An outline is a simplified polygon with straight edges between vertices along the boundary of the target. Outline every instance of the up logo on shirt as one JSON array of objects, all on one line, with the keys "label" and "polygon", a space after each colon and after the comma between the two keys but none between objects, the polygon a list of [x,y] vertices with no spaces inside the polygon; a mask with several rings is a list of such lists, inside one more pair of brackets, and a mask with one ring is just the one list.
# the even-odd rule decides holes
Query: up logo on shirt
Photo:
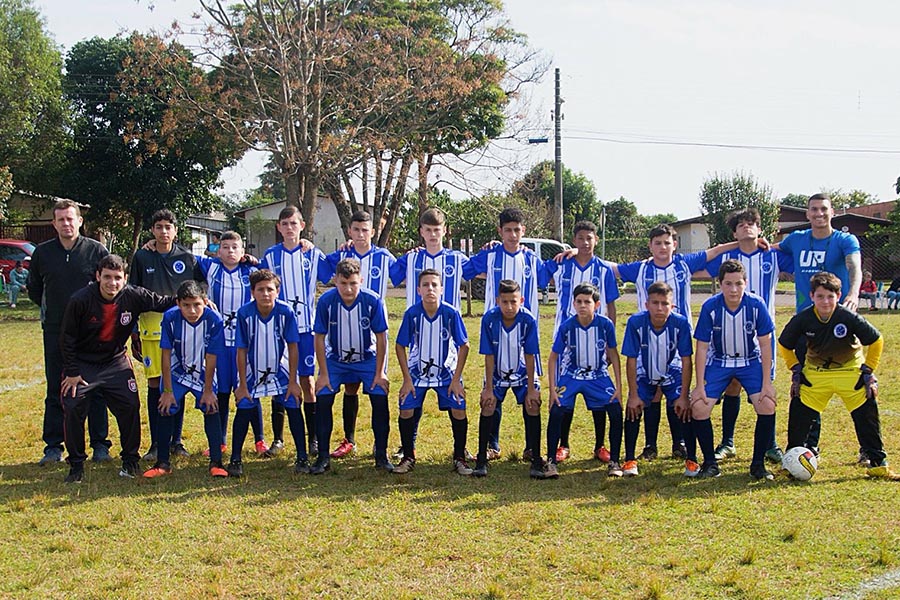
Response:
[{"label": "up logo on shirt", "polygon": [[176,260],[172,266],[174,272],[178,274],[182,274],[185,270],[186,266],[184,262],[180,260]]},{"label": "up logo on shirt", "polygon": [[805,250],[800,252],[799,263],[800,267],[814,267],[818,268],[824,264],[826,252],[817,250]]},{"label": "up logo on shirt", "polygon": [[837,338],[844,338],[848,333],[847,327],[844,323],[839,323],[834,327],[833,331],[833,335]]}]

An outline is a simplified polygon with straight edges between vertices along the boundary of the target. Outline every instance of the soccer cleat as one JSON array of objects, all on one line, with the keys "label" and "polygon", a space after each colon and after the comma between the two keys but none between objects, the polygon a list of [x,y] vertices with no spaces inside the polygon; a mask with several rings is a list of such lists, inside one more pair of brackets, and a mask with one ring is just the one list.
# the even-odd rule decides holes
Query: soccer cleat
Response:
[{"label": "soccer cleat", "polygon": [[489,447],[486,452],[487,460],[489,461],[496,460],[500,458],[502,453],[501,449],[497,448],[491,448]]},{"label": "soccer cleat", "polygon": [[72,466],[68,474],[64,480],[65,483],[70,484],[79,484],[83,481],[84,471],[82,464],[77,466]]},{"label": "soccer cleat", "polygon": [[622,466],[622,472],[624,476],[629,477],[634,477],[639,474],[637,462],[636,460],[630,460],[625,462]]},{"label": "soccer cleat", "polygon": [[651,461],[657,459],[658,455],[657,446],[646,445],[643,450],[640,457],[644,460]]},{"label": "soccer cleat", "polygon": [[610,460],[608,464],[608,468],[607,473],[608,477],[623,477],[623,471],[618,462]]},{"label": "soccer cleat", "polygon": [[258,456],[262,457],[266,457],[269,452],[269,448],[267,444],[266,444],[264,440],[260,440],[255,442],[255,450]]},{"label": "soccer cleat", "polygon": [[466,447],[464,454],[465,458],[463,459],[468,462],[474,462],[476,461],[476,457],[471,454]]},{"label": "soccer cleat", "polygon": [[91,461],[98,463],[103,463],[107,462],[112,461],[112,456],[111,456],[108,448],[104,445],[100,445],[95,447],[93,453]]},{"label": "soccer cleat", "polygon": [[700,469],[698,476],[700,478],[715,478],[720,476],[721,472],[719,467],[717,463],[705,463]]},{"label": "soccer cleat", "polygon": [[57,448],[49,448],[44,451],[43,456],[37,464],[42,467],[51,464],[61,462],[63,461],[63,456],[61,450]]},{"label": "soccer cleat", "polygon": [[375,466],[376,470],[386,471],[384,472],[390,473],[394,471],[395,467],[388,459],[384,458],[385,459],[379,459],[375,461]]},{"label": "soccer cleat", "polygon": [[755,480],[762,480],[769,481],[774,480],[774,474],[766,469],[765,465],[759,464],[761,465],[750,465],[750,473],[751,477]]},{"label": "soccer cleat", "polygon": [[556,463],[552,462],[548,462],[543,469],[543,479],[557,479],[559,476],[558,467]]},{"label": "soccer cleat", "polygon": [[171,456],[177,457],[181,457],[186,458],[190,456],[189,452],[188,452],[183,444],[179,442],[170,446],[170,452]]},{"label": "soccer cleat", "polygon": [[481,478],[482,477],[486,477],[488,472],[487,463],[476,464],[475,470],[472,470],[472,476]]},{"label": "soccer cleat", "polygon": [[870,461],[867,454],[863,450],[859,450],[859,455],[857,461],[857,465],[863,467],[870,467]]},{"label": "soccer cleat", "polygon": [[143,473],[143,478],[155,478],[164,476],[172,473],[172,469],[170,465],[166,463],[158,463]]},{"label": "soccer cleat", "polygon": [[900,480],[900,474],[894,472],[886,463],[880,466],[872,467],[867,468],[866,473],[868,477],[875,478],[897,481]]},{"label": "soccer cleat", "polygon": [[283,441],[279,439],[275,439],[269,447],[266,457],[270,458],[279,455],[284,449],[284,445]]},{"label": "soccer cleat", "polygon": [[313,466],[309,469],[309,473],[313,475],[319,475],[323,474],[330,469],[330,462],[329,458],[324,458],[320,457]]},{"label": "soccer cleat", "polygon": [[130,463],[123,463],[123,464],[119,472],[120,477],[132,479],[137,477],[138,473],[138,464],[129,462]]},{"label": "soccer cleat", "polygon": [[308,455],[311,457],[318,457],[319,453],[317,440],[314,438],[310,438],[308,445]]},{"label": "soccer cleat", "polygon": [[610,463],[611,457],[609,451],[603,446],[599,447],[601,448],[596,449],[594,453],[594,457],[601,462],[606,463]]},{"label": "soccer cleat", "polygon": [[559,446],[557,449],[555,457],[556,457],[556,462],[559,463],[563,462],[570,457],[570,451],[569,447],[565,446]]},{"label": "soccer cleat", "polygon": [[473,474],[473,469],[469,467],[465,459],[455,459],[453,463],[453,471],[460,475],[469,476]]},{"label": "soccer cleat", "polygon": [[308,459],[296,459],[293,470],[294,474],[307,474],[311,472],[311,468],[309,464]]},{"label": "soccer cleat", "polygon": [[679,442],[672,445],[672,454],[673,458],[679,459],[683,460],[687,458],[687,450],[684,442]]},{"label": "soccer cleat", "polygon": [[392,472],[394,474],[406,474],[413,470],[415,465],[415,458],[405,456],[400,460],[400,464],[396,465]]},{"label": "soccer cleat", "polygon": [[813,453],[817,459],[819,458],[820,454],[820,448],[817,446],[809,446],[807,445],[806,447],[813,452]]},{"label": "soccer cleat", "polygon": [[783,458],[783,452],[780,447],[776,445],[765,452],[765,460],[771,463],[780,465]]},{"label": "soccer cleat", "polygon": [[531,479],[536,479],[540,480],[546,478],[544,468],[532,465],[529,471],[529,475]]},{"label": "soccer cleat", "polygon": [[147,461],[151,461],[155,462],[157,458],[157,450],[156,445],[151,445],[147,453],[143,455],[142,460]]},{"label": "soccer cleat", "polygon": [[533,453],[531,449],[529,448],[525,448],[522,453],[522,460],[525,462],[532,462],[533,458]]},{"label": "soccer cleat", "polygon": [[686,458],[685,463],[684,476],[692,478],[697,477],[700,471],[700,467],[699,464],[692,460]]},{"label": "soccer cleat", "polygon": [[342,458],[354,452],[356,447],[355,443],[351,442],[345,437],[342,442],[330,453],[330,458]]},{"label": "soccer cleat", "polygon": [[393,455],[392,458],[398,461],[402,460],[404,456],[404,454],[402,446],[400,446]]},{"label": "soccer cleat", "polygon": [[719,444],[715,449],[714,456],[717,461],[735,457],[736,455],[736,450],[733,445]]},{"label": "soccer cleat", "polygon": [[235,478],[239,478],[243,477],[243,472],[242,463],[239,461],[231,461],[226,468],[227,473],[229,477]]},{"label": "soccer cleat", "polygon": [[209,472],[212,477],[221,478],[228,477],[229,475],[228,471],[223,467],[221,462],[214,463],[210,463]]}]

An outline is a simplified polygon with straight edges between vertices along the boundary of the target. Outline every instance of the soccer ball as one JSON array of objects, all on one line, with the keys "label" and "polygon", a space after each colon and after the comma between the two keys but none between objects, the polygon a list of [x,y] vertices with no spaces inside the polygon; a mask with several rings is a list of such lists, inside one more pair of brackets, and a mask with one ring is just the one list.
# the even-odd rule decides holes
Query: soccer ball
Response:
[{"label": "soccer ball", "polygon": [[814,453],[806,447],[799,446],[790,449],[785,452],[782,459],[782,468],[786,470],[794,479],[805,481],[811,479],[816,472],[817,468],[817,459]]}]

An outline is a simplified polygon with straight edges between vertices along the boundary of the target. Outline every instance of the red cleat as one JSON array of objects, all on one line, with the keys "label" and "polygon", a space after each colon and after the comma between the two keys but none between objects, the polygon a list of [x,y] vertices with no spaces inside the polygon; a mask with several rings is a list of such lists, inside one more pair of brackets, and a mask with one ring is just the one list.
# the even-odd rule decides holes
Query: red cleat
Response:
[{"label": "red cleat", "polygon": [[[264,440],[259,441],[255,442],[255,447],[256,453],[260,456],[264,456],[269,452],[269,448],[267,444],[266,444]],[[223,445],[223,452],[225,448]]]},{"label": "red cleat", "polygon": [[561,463],[570,457],[570,451],[569,447],[563,446],[559,446],[556,452],[556,462]]},{"label": "red cleat", "polygon": [[604,463],[609,463],[610,459],[610,455],[609,450],[602,446],[595,451],[595,458],[600,461]]},{"label": "red cleat", "polygon": [[330,458],[342,458],[353,452],[355,449],[355,444],[344,438],[337,448],[330,453]]}]

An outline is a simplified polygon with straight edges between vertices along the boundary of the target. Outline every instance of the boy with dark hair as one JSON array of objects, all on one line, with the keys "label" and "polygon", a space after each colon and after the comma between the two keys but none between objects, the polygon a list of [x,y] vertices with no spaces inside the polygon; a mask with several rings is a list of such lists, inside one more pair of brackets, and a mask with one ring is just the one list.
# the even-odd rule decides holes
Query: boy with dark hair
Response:
[{"label": "boy with dark hair", "polygon": [[[280,278],[279,299],[289,305],[294,314],[299,336],[298,341],[299,362],[298,370],[303,410],[305,417],[310,455],[316,456],[318,452],[315,436],[315,396],[313,390],[313,377],[315,370],[315,356],[312,330],[314,317],[316,281],[328,281],[331,277],[331,269],[321,252],[315,248],[304,244],[300,237],[305,225],[301,212],[297,206],[287,206],[280,211],[276,228],[284,241],[267,249],[260,264],[260,268],[270,270]],[[272,397],[272,413],[273,441],[270,447],[270,454],[277,455],[284,449],[285,405]],[[304,439],[304,453],[307,446]]]},{"label": "boy with dark hair", "polygon": [[[316,425],[319,448],[329,448],[333,425],[332,409],[335,396],[341,385],[362,384],[364,393],[369,396],[372,408],[372,426],[375,439],[375,467],[389,472],[394,469],[387,457],[387,445],[389,432],[388,381],[386,377],[387,325],[383,300],[370,290],[361,289],[360,263],[354,259],[343,259],[335,267],[335,288],[324,293],[318,301],[314,328],[316,354],[319,370],[316,386],[317,400],[317,420]],[[330,458],[321,452],[310,473],[321,474],[330,468]]]},{"label": "boy with dark hair", "polygon": [[[173,212],[162,208],[151,215],[151,232],[155,240],[155,249],[140,249],[135,253],[128,280],[131,285],[144,287],[158,294],[174,296],[180,284],[191,279],[203,280],[195,271],[195,256],[177,243],[177,220]],[[161,358],[160,343],[162,314],[157,312],[146,312],[139,317],[137,335],[132,336],[132,349],[142,360],[147,381],[147,405],[151,444],[149,450],[144,456],[145,460],[156,460],[158,446],[156,432],[158,421],[158,408],[160,396]],[[189,456],[182,442],[184,412],[182,407],[175,415],[171,453],[177,456]]]},{"label": "boy with dark hair", "polygon": [[[349,232],[351,243],[346,248],[332,253],[327,256],[328,261],[333,269],[342,260],[350,258],[359,262],[362,285],[383,300],[386,296],[390,272],[397,259],[386,249],[373,244],[372,239],[374,232],[371,214],[360,209],[352,214]],[[342,416],[344,431],[344,439],[331,453],[332,458],[341,458],[355,450],[355,434],[359,403],[359,383],[345,383],[344,390]]]},{"label": "boy with dark hair", "polygon": [[[878,330],[857,314],[840,304],[841,280],[831,273],[819,272],[811,277],[809,287],[813,304],[792,317],[779,336],[779,351],[792,373],[792,384],[788,428],[788,448],[804,445],[811,425],[835,394],[839,396],[852,416],[861,451],[869,461],[867,476],[900,481],[900,476],[889,467],[881,436],[879,411],[877,400],[878,386],[874,371],[879,365],[883,347],[883,338]],[[806,340],[805,364],[799,363],[795,350],[799,339]],[[862,347],[867,347],[864,357]]]},{"label": "boy with dark hair", "polygon": [[[539,315],[538,289],[546,277],[542,262],[532,250],[520,244],[520,240],[525,234],[525,214],[518,208],[504,208],[498,216],[499,225],[497,229],[502,243],[490,248],[484,249],[470,259],[463,269],[463,278],[469,280],[480,274],[486,274],[485,289],[485,313],[495,306],[498,295],[499,282],[504,279],[516,281],[520,286],[525,308],[535,316]],[[495,408],[494,429],[489,440],[488,460],[500,458],[499,436],[502,413],[499,405]],[[538,376],[542,372],[538,366]]]},{"label": "boy with dark hair", "polygon": [[[694,335],[696,341],[696,385],[689,404],[685,397],[675,403],[675,411],[688,423],[685,434],[688,455],[685,465],[685,477],[718,477],[720,472],[714,450],[713,434],[710,416],[717,399],[734,378],[746,390],[757,415],[750,474],[753,479],[772,479],[773,475],[765,469],[764,456],[770,446],[775,417],[775,391],[770,377],[772,357],[771,335],[775,328],[765,303],[758,296],[746,293],[746,272],[741,261],[725,260],[719,270],[718,279],[722,291],[703,303]],[[698,442],[703,453],[704,461],[702,467],[698,466],[696,448]]]},{"label": "boy with dark hair", "polygon": [[512,391],[518,403],[522,408],[527,448],[533,449],[531,460],[531,477],[544,478],[540,451],[540,389],[536,365],[541,361],[536,318],[522,306],[523,301],[519,284],[511,280],[501,280],[498,287],[497,305],[482,317],[479,352],[484,356],[484,384],[481,394],[481,414],[479,422],[479,443],[474,476],[483,477],[487,475],[487,458],[488,440],[492,429],[496,406],[502,403],[508,391]]},{"label": "boy with dark hair", "polygon": [[[564,413],[573,411],[576,395],[581,394],[595,421],[610,416],[610,460],[608,464],[608,477],[621,477],[623,473],[619,462],[622,438],[621,371],[618,352],[616,348],[615,327],[610,319],[598,313],[601,300],[599,292],[591,283],[581,283],[575,289],[572,296],[577,315],[567,319],[556,334],[548,362],[548,383],[550,390],[550,412],[547,435],[548,463],[545,469],[545,478],[558,478],[556,451],[559,442],[560,428]],[[611,365],[615,381],[609,377],[608,370]]]},{"label": "boy with dark hair", "polygon": [[214,381],[218,355],[224,352],[223,320],[217,313],[207,306],[207,295],[204,284],[188,280],[179,286],[176,297],[177,306],[163,313],[161,343],[162,391],[159,402],[157,428],[159,445],[156,463],[144,473],[144,478],[154,478],[171,474],[172,469],[169,457],[169,447],[173,430],[173,415],[183,409],[183,403],[189,391],[195,397],[195,407],[204,413],[204,427],[210,450],[210,474],[214,477],[226,477],[227,473],[222,465],[222,447],[223,434],[218,413],[218,404]]},{"label": "boy with dark hair", "polygon": [[418,284],[421,301],[405,311],[395,344],[399,365],[403,375],[403,383],[399,393],[399,419],[398,423],[404,456],[394,470],[394,474],[406,474],[415,467],[416,423],[414,417],[415,408],[420,408],[429,389],[434,389],[437,395],[439,409],[449,413],[454,441],[453,470],[461,475],[472,475],[472,470],[466,463],[465,451],[468,423],[466,413],[466,394],[462,380],[462,373],[468,353],[469,345],[466,329],[460,314],[454,307],[441,301],[443,293],[441,275],[436,270],[426,269],[419,274]]},{"label": "boy with dark hair", "polygon": [[[620,296],[615,275],[611,269],[594,254],[597,241],[597,226],[589,221],[580,221],[574,225],[573,242],[575,253],[559,262],[551,258],[543,262],[546,273],[552,276],[555,282],[558,297],[554,335],[558,331],[563,321],[576,315],[573,304],[573,289],[582,283],[590,283],[596,287],[601,295],[600,313],[608,317],[615,325],[616,319],[615,300]],[[604,443],[606,436],[606,420],[595,421],[595,440],[594,457],[605,463],[609,463],[609,452]],[[569,437],[574,411],[565,413],[561,429],[560,447],[556,450],[557,462],[562,462],[569,457]]]},{"label": "boy with dark hair", "polygon": [[297,451],[294,473],[304,473],[310,471],[304,435],[304,415],[300,408],[302,392],[297,379],[299,356],[298,346],[300,337],[294,311],[288,304],[278,299],[281,282],[277,274],[262,268],[249,276],[253,300],[238,310],[236,340],[239,384],[235,392],[236,403],[231,460],[227,468],[230,477],[239,477],[243,475],[241,451],[251,420],[258,410],[259,398],[271,395],[273,403],[284,406]]},{"label": "boy with dark hair", "polygon": [[[648,298],[643,311],[633,315],[627,321],[621,353],[626,356],[626,374],[629,389],[624,422],[625,456],[623,471],[625,476],[637,476],[638,470],[635,453],[642,411],[655,409],[659,411],[660,403],[653,404],[652,400],[660,393],[666,398],[667,408],[672,407],[679,398],[686,402],[692,378],[692,349],[691,326],[685,317],[673,312],[671,287],[666,282],[655,282],[648,289]],[[655,446],[658,434],[659,419],[658,414],[655,422],[648,421],[646,436],[650,444]]]},{"label": "boy with dark hair", "polygon": [[64,412],[65,442],[69,455],[70,472],[64,480],[68,483],[80,483],[84,475],[85,448],[84,423],[91,404],[99,394],[104,398],[110,411],[117,420],[122,448],[122,465],[120,476],[134,479],[138,472],[140,443],[140,402],[131,362],[125,353],[125,343],[133,330],[135,318],[147,311],[165,311],[173,306],[174,298],[161,296],[142,288],[126,285],[124,260],[115,255],[107,255],[99,261],[95,276],[96,282],[74,293],[65,311],[60,339],[64,377],[61,383],[61,395]]}]

